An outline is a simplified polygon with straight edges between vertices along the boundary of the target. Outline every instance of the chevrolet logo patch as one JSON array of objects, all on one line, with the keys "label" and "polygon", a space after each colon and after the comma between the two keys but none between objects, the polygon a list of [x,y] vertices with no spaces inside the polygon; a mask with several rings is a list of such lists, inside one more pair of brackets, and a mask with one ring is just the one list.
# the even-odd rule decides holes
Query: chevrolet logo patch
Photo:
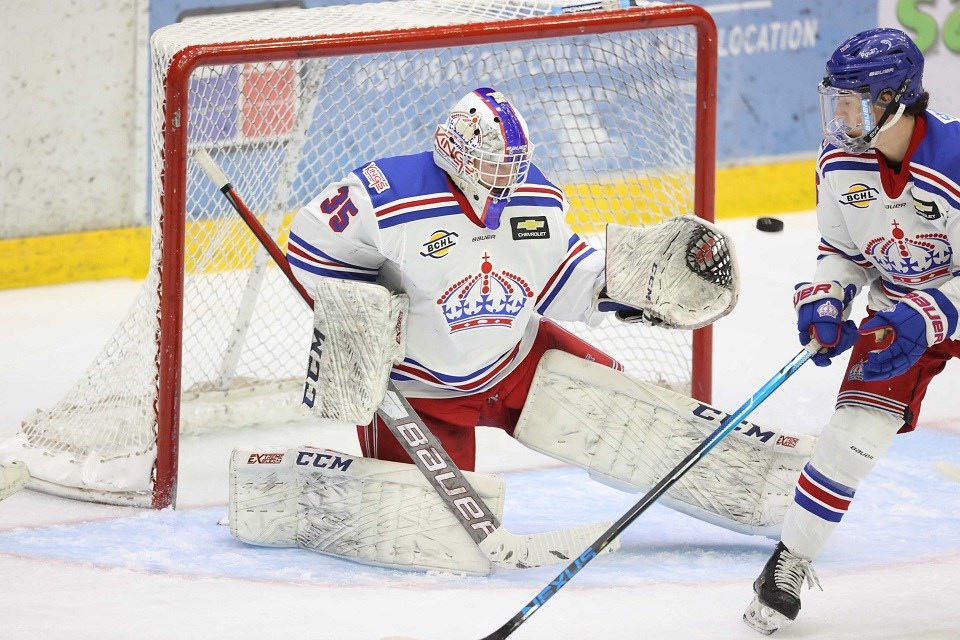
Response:
[{"label": "chevrolet logo patch", "polygon": [[511,218],[512,236],[514,240],[531,239],[544,239],[550,237],[546,216],[526,216],[526,217]]}]

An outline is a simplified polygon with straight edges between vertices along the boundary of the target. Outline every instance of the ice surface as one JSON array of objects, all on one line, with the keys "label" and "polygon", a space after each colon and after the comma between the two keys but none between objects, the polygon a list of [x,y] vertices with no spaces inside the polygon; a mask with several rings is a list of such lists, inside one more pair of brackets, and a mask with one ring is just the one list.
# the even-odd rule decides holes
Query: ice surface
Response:
[{"label": "ice surface", "polygon": [[[178,509],[159,512],[86,504],[23,491],[0,504],[0,638],[291,638],[374,639],[393,634],[429,639],[479,639],[500,626],[530,600],[562,567],[500,572],[486,578],[375,569],[300,550],[254,548],[235,541],[217,521],[226,513],[226,459],[233,446],[308,443],[359,453],[355,435],[348,427],[325,429],[305,424],[258,427],[228,434],[185,439],[182,444]],[[937,461],[960,466],[960,367],[952,363],[930,388],[917,433],[900,437],[858,492],[856,501],[816,565],[824,590],[804,591],[803,610],[796,624],[776,638],[960,638],[954,575],[960,568],[960,485],[937,471]],[[655,505],[624,534],[622,551],[597,559],[510,637],[518,639],[760,639],[739,619],[751,596],[751,583],[773,546],[773,541],[726,532]],[[10,434],[30,411],[52,404],[92,359],[132,300],[140,283],[112,281],[0,292],[0,435]],[[793,283],[812,275],[817,235],[812,214],[787,215],[782,233],[761,233],[747,219],[722,222],[736,243],[745,280],[738,309],[716,325],[714,404],[732,411],[797,352],[791,300]],[[580,470],[558,465],[495,431],[481,430],[479,470],[503,474],[508,484],[505,525],[518,534],[618,517],[639,498],[594,483]],[[809,364],[752,414],[752,421],[815,434],[830,415],[841,367],[821,369]]]}]

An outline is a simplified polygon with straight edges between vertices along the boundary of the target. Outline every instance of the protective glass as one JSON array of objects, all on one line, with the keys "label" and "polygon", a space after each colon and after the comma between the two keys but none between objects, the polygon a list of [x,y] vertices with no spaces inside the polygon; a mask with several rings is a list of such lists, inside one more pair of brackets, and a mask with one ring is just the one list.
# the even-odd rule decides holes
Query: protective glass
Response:
[{"label": "protective glass", "polygon": [[875,124],[872,100],[869,91],[854,91],[827,86],[821,82],[818,88],[820,107],[822,131],[826,142],[855,154],[864,153],[870,149],[872,140],[870,133],[874,130]]}]

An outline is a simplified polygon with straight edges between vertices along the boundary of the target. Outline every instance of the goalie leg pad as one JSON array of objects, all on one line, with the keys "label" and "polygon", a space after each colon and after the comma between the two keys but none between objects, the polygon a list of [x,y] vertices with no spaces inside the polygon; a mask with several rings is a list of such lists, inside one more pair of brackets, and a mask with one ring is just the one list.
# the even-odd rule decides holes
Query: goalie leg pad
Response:
[{"label": "goalie leg pad", "polygon": [[[619,489],[634,492],[649,491],[718,427],[726,414],[706,404],[553,349],[542,357],[514,436],[531,449],[586,469],[592,478]],[[734,531],[777,538],[801,470],[808,459],[816,439],[809,435],[794,436],[746,422],[722,441],[667,492],[660,501],[671,508]]]},{"label": "goalie leg pad", "polygon": [[[485,575],[493,570],[489,559],[479,549],[415,465],[359,457],[320,448],[302,447],[288,450],[236,449],[231,456],[229,517],[231,533],[241,541],[262,546],[299,547],[367,564],[402,569],[439,570]],[[498,518],[503,516],[504,482],[497,476],[466,472],[465,476]]]}]

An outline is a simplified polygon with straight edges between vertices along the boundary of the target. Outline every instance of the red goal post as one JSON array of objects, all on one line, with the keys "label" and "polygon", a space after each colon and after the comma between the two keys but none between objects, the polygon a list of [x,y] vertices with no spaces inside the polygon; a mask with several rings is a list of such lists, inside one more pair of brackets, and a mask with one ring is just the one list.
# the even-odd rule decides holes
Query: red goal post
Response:
[{"label": "red goal post", "polygon": [[[602,242],[601,228],[607,220],[641,224],[692,211],[711,221],[714,213],[717,35],[710,14],[692,5],[660,5],[612,11],[558,13],[544,3],[409,1],[281,12],[261,18],[227,16],[197,20],[160,29],[154,37],[153,243],[150,274],[130,316],[77,388],[56,406],[25,423],[17,446],[46,454],[44,464],[30,464],[36,487],[56,494],[104,502],[164,508],[175,502],[180,439],[197,405],[209,426],[268,421],[284,406],[294,414],[308,343],[302,306],[201,176],[190,155],[193,147],[211,150],[273,235],[283,244],[291,215],[330,181],[397,146],[404,154],[429,148],[433,124],[465,90],[489,84],[504,91],[526,116],[537,148],[534,160],[568,193],[574,230]],[[583,335],[642,375],[710,401],[712,334],[707,327],[671,345],[675,332],[609,324]],[[253,402],[255,409],[211,409],[218,402]],[[120,388],[102,392],[130,369]],[[17,459],[3,446],[0,459]]]}]

